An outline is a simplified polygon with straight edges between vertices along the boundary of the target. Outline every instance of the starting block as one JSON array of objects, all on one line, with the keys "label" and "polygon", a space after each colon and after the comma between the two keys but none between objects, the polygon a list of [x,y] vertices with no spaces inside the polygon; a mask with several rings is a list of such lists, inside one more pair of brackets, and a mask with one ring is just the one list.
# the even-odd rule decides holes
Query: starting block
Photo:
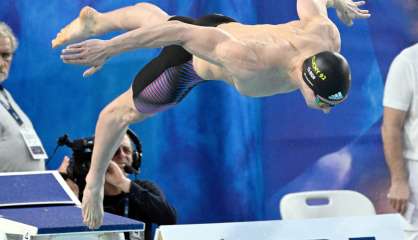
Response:
[{"label": "starting block", "polygon": [[119,238],[124,239],[122,232],[139,232],[143,234],[145,224],[138,221],[108,213],[104,214],[103,224],[98,230],[90,230],[83,224],[81,213],[80,202],[67,185],[64,180],[57,171],[39,172],[0,173],[0,240],[5,236],[9,239],[34,239],[38,240],[47,239],[115,239]]}]

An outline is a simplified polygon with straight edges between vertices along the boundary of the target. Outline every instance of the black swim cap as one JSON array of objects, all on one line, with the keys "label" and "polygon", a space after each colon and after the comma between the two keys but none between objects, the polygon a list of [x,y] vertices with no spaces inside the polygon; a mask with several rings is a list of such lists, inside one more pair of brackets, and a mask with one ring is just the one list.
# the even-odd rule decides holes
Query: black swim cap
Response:
[{"label": "black swim cap", "polygon": [[336,52],[324,51],[310,57],[305,60],[303,64],[302,75],[304,82],[314,91],[315,95],[318,95],[322,101],[331,105],[337,105],[346,99],[351,83],[351,77],[349,65],[343,56]]}]

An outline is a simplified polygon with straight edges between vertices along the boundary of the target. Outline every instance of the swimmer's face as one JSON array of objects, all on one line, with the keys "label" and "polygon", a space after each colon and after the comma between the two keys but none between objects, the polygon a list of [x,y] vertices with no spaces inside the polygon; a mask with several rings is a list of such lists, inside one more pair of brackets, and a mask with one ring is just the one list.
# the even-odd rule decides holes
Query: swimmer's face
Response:
[{"label": "swimmer's face", "polygon": [[9,72],[13,56],[13,51],[12,44],[10,39],[6,37],[0,37],[0,84],[5,81],[8,77]]},{"label": "swimmer's face", "polygon": [[326,113],[330,112],[331,108],[335,106],[336,105],[332,105],[326,102],[322,101],[319,95],[316,95],[315,98],[315,104],[324,111],[324,109]]},{"label": "swimmer's face", "polygon": [[315,109],[320,110],[325,113],[329,113],[331,110],[332,106],[320,100],[319,96],[315,95],[315,94],[313,90],[309,88],[309,86],[303,82],[300,88],[300,90],[303,96],[308,107]]}]

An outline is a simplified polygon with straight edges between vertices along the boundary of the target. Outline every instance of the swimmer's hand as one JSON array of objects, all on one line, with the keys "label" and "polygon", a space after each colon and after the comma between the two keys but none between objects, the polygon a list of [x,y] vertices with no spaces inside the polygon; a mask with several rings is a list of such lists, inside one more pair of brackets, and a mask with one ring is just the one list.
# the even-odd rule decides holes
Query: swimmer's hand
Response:
[{"label": "swimmer's hand", "polygon": [[85,77],[89,76],[100,70],[110,56],[108,45],[106,40],[92,39],[78,43],[69,45],[61,51],[61,58],[64,63],[82,65],[91,67],[83,73],[84,78]]},{"label": "swimmer's hand", "polygon": [[353,19],[357,19],[358,18],[362,19],[369,18],[371,15],[368,10],[360,9],[360,6],[362,6],[367,2],[363,1],[360,1],[354,2],[351,0],[333,0],[332,6],[336,9],[337,15],[342,22],[348,26],[352,26],[353,24]]}]

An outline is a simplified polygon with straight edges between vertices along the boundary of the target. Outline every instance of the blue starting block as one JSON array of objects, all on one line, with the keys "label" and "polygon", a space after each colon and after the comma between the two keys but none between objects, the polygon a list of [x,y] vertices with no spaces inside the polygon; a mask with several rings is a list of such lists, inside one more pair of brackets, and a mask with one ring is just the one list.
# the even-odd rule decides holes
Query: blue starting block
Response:
[{"label": "blue starting block", "polygon": [[[0,173],[0,233],[12,236],[22,236],[16,239],[113,239],[117,236],[124,237],[116,233],[127,232],[144,232],[145,223],[108,213],[104,214],[103,224],[98,230],[90,230],[82,222],[80,203],[77,198],[69,188],[58,172],[53,171],[40,172]],[[106,234],[113,237],[106,237]]]}]

